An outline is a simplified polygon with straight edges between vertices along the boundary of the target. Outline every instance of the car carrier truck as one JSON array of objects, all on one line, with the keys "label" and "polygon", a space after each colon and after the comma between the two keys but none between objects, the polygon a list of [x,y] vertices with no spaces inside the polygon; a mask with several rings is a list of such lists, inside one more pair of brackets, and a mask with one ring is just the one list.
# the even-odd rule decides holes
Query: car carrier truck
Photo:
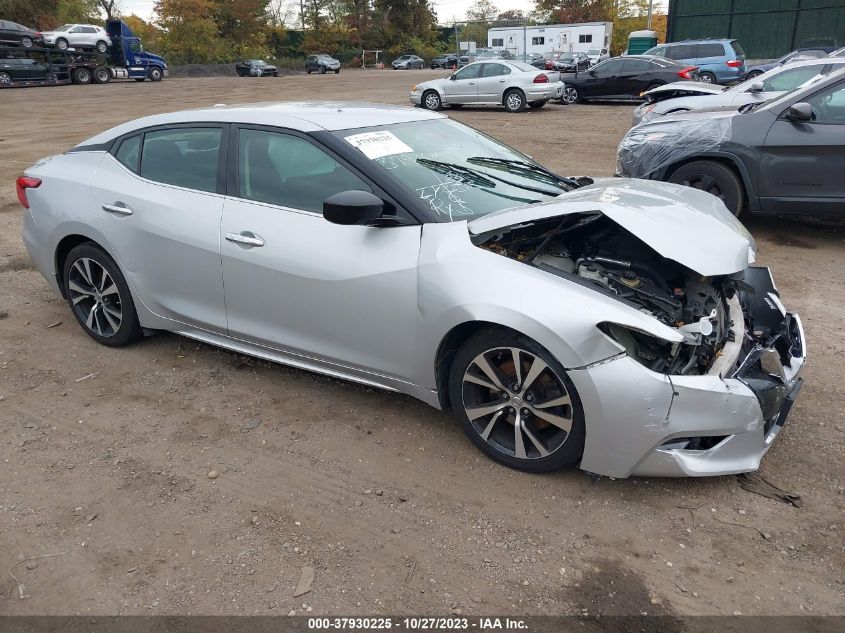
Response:
[{"label": "car carrier truck", "polygon": [[37,47],[0,50],[0,87],[101,83],[107,83],[114,79],[132,79],[141,82],[147,79],[156,83],[168,75],[167,65],[163,57],[144,51],[141,41],[123,20],[107,20],[106,29],[112,44],[105,53],[80,51],[72,49],[61,50]]}]

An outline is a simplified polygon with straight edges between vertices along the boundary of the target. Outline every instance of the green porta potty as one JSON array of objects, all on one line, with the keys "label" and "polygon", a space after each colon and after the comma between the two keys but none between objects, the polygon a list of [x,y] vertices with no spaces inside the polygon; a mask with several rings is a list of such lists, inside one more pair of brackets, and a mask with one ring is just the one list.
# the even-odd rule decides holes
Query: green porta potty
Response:
[{"label": "green porta potty", "polygon": [[657,45],[657,32],[650,30],[640,30],[629,33],[627,55],[638,55],[643,53],[653,47]]}]

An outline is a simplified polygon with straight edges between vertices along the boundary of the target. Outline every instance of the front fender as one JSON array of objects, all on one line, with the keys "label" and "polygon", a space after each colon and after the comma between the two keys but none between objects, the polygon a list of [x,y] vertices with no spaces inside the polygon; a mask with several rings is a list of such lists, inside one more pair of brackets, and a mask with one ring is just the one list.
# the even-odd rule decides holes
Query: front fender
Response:
[{"label": "front fender", "polygon": [[434,388],[436,355],[445,336],[457,326],[471,322],[486,322],[510,328],[531,338],[544,347],[567,369],[583,367],[619,354],[623,349],[597,329],[597,324],[608,321],[625,325],[667,340],[677,340],[679,334],[656,320],[613,298],[604,295],[590,288],[472,245],[465,222],[424,225],[418,267],[419,335],[415,373],[419,384]]}]

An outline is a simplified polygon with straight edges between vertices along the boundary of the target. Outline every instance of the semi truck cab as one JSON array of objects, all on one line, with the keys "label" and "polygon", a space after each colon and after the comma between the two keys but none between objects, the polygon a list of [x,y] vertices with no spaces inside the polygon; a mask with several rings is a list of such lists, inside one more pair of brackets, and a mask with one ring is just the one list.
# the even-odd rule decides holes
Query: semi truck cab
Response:
[{"label": "semi truck cab", "polygon": [[137,81],[148,79],[152,81],[159,81],[168,74],[167,65],[163,57],[144,51],[141,41],[133,32],[127,24],[121,20],[107,20],[106,25],[106,30],[113,43],[109,51],[112,72],[115,78],[131,78]]}]

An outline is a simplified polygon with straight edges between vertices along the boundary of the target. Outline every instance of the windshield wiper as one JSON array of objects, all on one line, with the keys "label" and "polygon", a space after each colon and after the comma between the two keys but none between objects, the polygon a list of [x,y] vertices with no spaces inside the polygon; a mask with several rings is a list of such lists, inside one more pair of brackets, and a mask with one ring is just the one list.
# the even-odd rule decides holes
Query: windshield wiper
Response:
[{"label": "windshield wiper", "polygon": [[417,158],[416,162],[435,171],[451,173],[456,174],[467,183],[485,187],[495,187],[495,180],[513,187],[540,194],[555,197],[561,193],[518,183],[490,174],[485,174],[462,165],[444,162],[423,158]]},{"label": "windshield wiper", "polygon": [[560,176],[549,170],[539,165],[517,160],[492,157],[471,157],[466,160],[472,164],[495,166],[503,166],[513,173],[525,176],[527,172],[529,174],[544,177],[540,179],[548,182],[550,181],[559,186],[564,185],[567,191],[577,188],[580,186],[577,182],[570,178]]}]

